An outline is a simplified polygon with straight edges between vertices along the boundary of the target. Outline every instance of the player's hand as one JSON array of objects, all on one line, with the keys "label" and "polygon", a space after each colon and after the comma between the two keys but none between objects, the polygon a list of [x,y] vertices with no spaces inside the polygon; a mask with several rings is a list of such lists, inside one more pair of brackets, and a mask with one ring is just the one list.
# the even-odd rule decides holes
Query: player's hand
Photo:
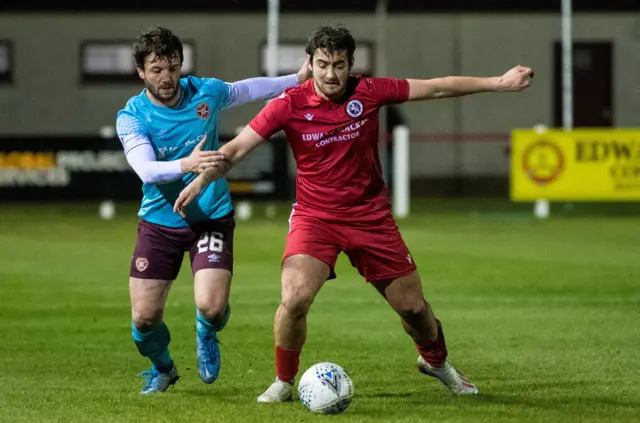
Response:
[{"label": "player's hand", "polygon": [[207,169],[219,167],[220,163],[227,160],[225,154],[218,151],[203,151],[204,145],[206,144],[207,136],[205,135],[201,141],[196,145],[192,153],[187,157],[182,159],[180,163],[182,172],[187,173],[191,172],[200,173]]},{"label": "player's hand", "polygon": [[190,203],[199,195],[203,188],[205,184],[202,175],[197,177],[182,190],[174,204],[173,211],[179,213],[184,219],[185,215],[184,208]]},{"label": "player's hand", "polygon": [[518,65],[508,71],[498,79],[498,91],[507,91],[511,92],[516,91],[520,91],[531,86],[534,73],[532,69],[528,67]]},{"label": "player's hand", "polygon": [[226,157],[222,157],[213,162],[209,162],[200,164],[195,172],[199,174],[206,172],[210,173],[213,178],[212,180],[218,179],[226,174],[231,168],[231,164]]},{"label": "player's hand", "polygon": [[307,55],[306,59],[302,66],[298,72],[297,74],[299,82],[300,83],[302,83],[306,81],[312,77],[311,64],[309,55]]}]

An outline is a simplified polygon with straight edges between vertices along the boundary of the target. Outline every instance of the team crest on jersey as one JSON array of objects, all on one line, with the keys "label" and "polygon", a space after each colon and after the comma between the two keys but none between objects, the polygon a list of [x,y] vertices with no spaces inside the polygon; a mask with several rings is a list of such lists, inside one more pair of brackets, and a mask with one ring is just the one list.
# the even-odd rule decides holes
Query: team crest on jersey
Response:
[{"label": "team crest on jersey", "polygon": [[139,257],[135,260],[135,264],[136,268],[139,272],[143,272],[147,269],[149,264],[148,260],[144,257]]},{"label": "team crest on jersey", "polygon": [[359,117],[363,112],[363,104],[358,100],[352,100],[347,103],[346,107],[346,111],[348,115],[354,118]]},{"label": "team crest on jersey", "polygon": [[200,119],[206,119],[209,117],[210,113],[210,107],[207,102],[203,102],[199,104],[198,104],[196,108],[196,113]]}]

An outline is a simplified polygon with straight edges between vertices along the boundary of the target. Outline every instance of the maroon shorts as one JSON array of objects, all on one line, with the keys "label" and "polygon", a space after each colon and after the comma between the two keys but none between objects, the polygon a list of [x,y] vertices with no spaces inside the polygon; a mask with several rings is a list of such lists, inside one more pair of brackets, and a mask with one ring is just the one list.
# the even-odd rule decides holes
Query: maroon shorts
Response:
[{"label": "maroon shorts", "polygon": [[290,231],[287,238],[283,260],[291,256],[299,254],[309,255],[329,265],[331,269],[330,279],[335,278],[334,268],[338,255],[343,251],[349,258],[351,263],[368,282],[373,282],[391,280],[411,274],[416,270],[416,266],[410,253],[402,238],[396,223],[391,213],[386,217],[378,221],[355,225],[348,222],[330,222],[314,217],[308,213],[294,208],[290,220]]},{"label": "maroon shorts", "polygon": [[194,275],[199,269],[216,268],[233,271],[233,239],[235,224],[233,213],[222,218],[200,222],[189,226],[178,228],[168,227],[150,223],[144,220],[140,220],[138,228],[136,244],[130,268],[130,276],[143,279],[175,280],[180,270],[185,252],[189,252],[192,271]]}]

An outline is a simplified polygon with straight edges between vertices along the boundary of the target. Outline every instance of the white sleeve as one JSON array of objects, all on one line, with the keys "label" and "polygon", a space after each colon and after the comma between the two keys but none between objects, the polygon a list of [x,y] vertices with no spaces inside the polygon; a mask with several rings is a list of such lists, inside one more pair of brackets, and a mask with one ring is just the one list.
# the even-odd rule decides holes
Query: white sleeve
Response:
[{"label": "white sleeve", "polygon": [[265,100],[273,98],[281,94],[285,89],[296,86],[299,82],[297,74],[292,74],[284,76],[271,78],[269,77],[261,77],[251,78],[231,83],[226,83],[229,90],[227,102],[224,108],[229,108],[259,100]]},{"label": "white sleeve", "polygon": [[143,143],[132,149],[126,155],[127,161],[145,184],[160,184],[170,182],[178,179],[183,176],[180,160],[168,161],[157,161],[155,152],[149,143]]},{"label": "white sleeve", "polygon": [[183,174],[181,167],[180,160],[168,161],[157,161],[156,154],[148,137],[144,132],[144,128],[136,118],[130,115],[123,114],[117,118],[116,127],[118,134],[124,149],[127,160],[131,167],[145,184],[159,184],[173,181],[179,179]]}]

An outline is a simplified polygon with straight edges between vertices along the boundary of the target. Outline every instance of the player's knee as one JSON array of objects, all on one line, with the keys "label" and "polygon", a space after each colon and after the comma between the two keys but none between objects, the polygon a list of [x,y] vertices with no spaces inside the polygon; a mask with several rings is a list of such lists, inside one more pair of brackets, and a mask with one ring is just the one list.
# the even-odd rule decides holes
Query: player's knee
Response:
[{"label": "player's knee", "polygon": [[286,296],[282,298],[281,307],[286,314],[291,318],[296,319],[300,319],[305,317],[308,313],[312,302],[312,298],[304,296]]},{"label": "player's knee", "polygon": [[224,317],[228,305],[216,302],[206,304],[197,304],[198,311],[201,317],[210,322],[216,321]]},{"label": "player's knee", "polygon": [[309,283],[304,273],[300,272],[290,272],[282,276],[282,293],[281,308],[284,313],[295,319],[303,318],[309,311],[312,302],[317,290],[312,287],[316,286],[312,283]]},{"label": "player's knee", "polygon": [[403,318],[414,318],[420,316],[427,311],[427,305],[423,298],[418,299],[412,298],[403,298],[396,304],[394,306],[395,311]]},{"label": "player's knee", "polygon": [[163,314],[162,309],[152,309],[150,310],[132,310],[132,320],[135,327],[138,331],[143,332],[147,332],[160,325],[162,321]]}]

